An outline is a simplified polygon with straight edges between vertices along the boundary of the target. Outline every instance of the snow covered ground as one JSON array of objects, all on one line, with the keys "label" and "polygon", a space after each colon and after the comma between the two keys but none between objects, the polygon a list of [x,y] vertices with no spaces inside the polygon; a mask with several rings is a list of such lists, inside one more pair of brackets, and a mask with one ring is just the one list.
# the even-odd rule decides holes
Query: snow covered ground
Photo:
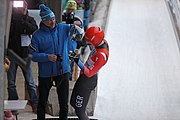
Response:
[{"label": "snow covered ground", "polygon": [[105,37],[109,43],[110,47],[110,57],[108,63],[100,71],[98,85],[97,101],[95,111],[95,116],[100,120],[180,120],[180,56],[176,38],[166,4],[165,5],[165,0],[112,0],[109,12],[108,20],[106,28],[106,35]]}]

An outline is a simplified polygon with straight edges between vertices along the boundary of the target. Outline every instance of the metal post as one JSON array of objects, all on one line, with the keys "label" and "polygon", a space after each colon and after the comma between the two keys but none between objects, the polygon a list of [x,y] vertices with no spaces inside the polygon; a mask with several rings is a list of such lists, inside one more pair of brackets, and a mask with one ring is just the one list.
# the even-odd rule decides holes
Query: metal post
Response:
[{"label": "metal post", "polygon": [[1,84],[0,91],[0,119],[3,120],[3,116],[4,102],[4,86],[3,88],[4,84],[4,48],[5,34],[6,26],[5,24],[6,16],[7,0],[1,0],[0,9],[1,13],[0,11],[0,19],[1,17],[0,23],[0,27],[1,25],[0,30],[0,52],[1,50],[0,55],[0,69],[1,67],[0,72],[0,86]]},{"label": "metal post", "polygon": [[59,7],[60,5],[59,11],[60,9],[60,23],[62,20],[62,13],[63,11],[62,0],[60,0]]}]

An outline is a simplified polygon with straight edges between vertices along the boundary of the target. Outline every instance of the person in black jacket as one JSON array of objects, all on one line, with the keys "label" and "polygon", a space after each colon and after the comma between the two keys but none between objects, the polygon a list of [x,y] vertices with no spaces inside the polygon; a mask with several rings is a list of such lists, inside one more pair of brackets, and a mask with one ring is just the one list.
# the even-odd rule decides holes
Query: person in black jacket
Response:
[{"label": "person in black jacket", "polygon": [[[28,3],[24,0],[24,4],[23,8],[13,8],[12,13],[11,23],[10,30],[9,38],[8,49],[10,49],[12,50],[23,59],[26,60],[27,56],[28,58],[29,50],[29,45],[31,42],[31,34],[38,28],[35,21],[33,17],[28,16],[27,4]],[[31,104],[32,110],[35,114],[37,110],[37,105],[38,101],[36,89],[32,72],[32,66],[31,66],[27,69],[26,70],[24,69],[16,63],[15,59],[11,56],[8,56],[11,62],[9,69],[7,73],[8,85],[8,100],[17,100],[19,99],[18,94],[16,88],[16,75],[18,66],[21,67],[25,80],[30,99],[29,102]]]}]

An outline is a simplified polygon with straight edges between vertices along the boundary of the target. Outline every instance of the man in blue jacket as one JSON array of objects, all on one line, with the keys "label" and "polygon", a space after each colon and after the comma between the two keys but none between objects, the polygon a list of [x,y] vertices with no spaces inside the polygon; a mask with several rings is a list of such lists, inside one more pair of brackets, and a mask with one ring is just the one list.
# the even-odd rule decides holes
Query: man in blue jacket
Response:
[{"label": "man in blue jacket", "polygon": [[72,38],[74,31],[77,27],[72,24],[64,24],[56,23],[55,16],[53,12],[46,6],[44,4],[40,4],[39,9],[40,7],[40,15],[42,20],[40,24],[40,28],[36,31],[33,33],[32,38],[31,48],[33,49],[32,53],[33,57],[33,61],[38,62],[38,66],[39,72],[38,74],[39,100],[37,112],[37,119],[40,120],[45,120],[45,108],[47,104],[50,89],[54,84],[57,88],[57,91],[59,103],[60,110],[59,112],[59,116],[60,120],[67,120],[68,110],[68,101],[69,79],[70,65],[69,54],[69,50],[70,52],[68,45],[72,42],[73,44]]}]

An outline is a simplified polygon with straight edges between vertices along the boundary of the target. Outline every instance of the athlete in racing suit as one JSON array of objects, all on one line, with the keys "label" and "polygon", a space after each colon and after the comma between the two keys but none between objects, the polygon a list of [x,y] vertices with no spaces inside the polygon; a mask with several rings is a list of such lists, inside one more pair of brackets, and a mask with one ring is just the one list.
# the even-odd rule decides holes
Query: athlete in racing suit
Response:
[{"label": "athlete in racing suit", "polygon": [[74,55],[74,59],[76,63],[80,68],[81,69],[81,73],[79,77],[74,86],[71,98],[70,103],[74,108],[77,116],[78,116],[79,120],[89,120],[89,119],[85,111],[88,103],[91,92],[97,85],[97,81],[98,77],[97,74],[100,69],[105,65],[108,60],[109,52],[109,48],[108,44],[106,40],[104,40],[104,33],[99,27],[93,26],[86,30],[85,37],[86,42],[90,43],[93,47],[94,48],[91,52],[87,61],[85,65],[80,61],[78,55]]}]

